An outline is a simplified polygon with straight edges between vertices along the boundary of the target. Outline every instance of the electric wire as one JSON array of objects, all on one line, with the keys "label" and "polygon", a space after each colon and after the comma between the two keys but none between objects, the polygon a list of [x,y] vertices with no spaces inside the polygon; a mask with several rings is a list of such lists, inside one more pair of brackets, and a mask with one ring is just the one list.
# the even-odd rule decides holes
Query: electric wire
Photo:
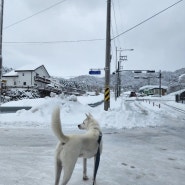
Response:
[{"label": "electric wire", "polygon": [[123,15],[122,14],[121,8],[119,7],[121,7],[120,2],[120,0],[117,0],[118,4],[118,7],[120,19],[121,25],[124,25],[122,19]]},{"label": "electric wire", "polygon": [[[24,42],[3,42],[3,44],[51,44],[68,43],[75,43],[86,42],[103,41],[106,39],[104,38],[96,38],[94,39],[88,39],[72,40],[55,41],[48,41],[28,42],[30,41]],[[114,40],[124,34],[136,28],[155,17],[171,8],[179,3],[183,1],[184,0],[181,0],[177,2],[166,8],[150,17],[139,23],[132,27],[121,33],[116,36],[112,36],[114,37],[110,40]],[[58,4],[63,2],[68,0],[64,0],[59,2],[58,3]]]},{"label": "electric wire", "polygon": [[87,42],[92,42],[106,40],[102,38],[103,39],[99,38],[101,39],[88,39],[74,40],[64,40],[58,41],[60,40],[56,41],[36,41],[30,42],[32,41],[26,42],[3,42],[3,44],[55,44],[68,43],[72,43]]},{"label": "electric wire", "polygon": [[183,1],[184,0],[181,0],[177,2],[166,8],[159,12],[148,18],[134,26],[123,32],[112,38],[111,40],[113,40],[117,38],[130,31],[141,25],[155,17],[164,12],[176,5]]},{"label": "electric wire", "polygon": [[[113,13],[114,17],[115,26],[116,34],[120,33],[118,31],[117,19],[116,18],[116,13],[114,4],[114,0],[112,0],[112,5],[113,11],[114,15]],[[121,46],[121,44],[119,38],[118,36],[118,40],[117,38],[119,46]]]},{"label": "electric wire", "polygon": [[7,26],[6,26],[3,28],[4,30],[16,25],[25,21],[35,16],[44,12],[57,6],[60,4],[65,2],[66,1],[68,0],[63,0],[58,2],[54,4],[53,4],[48,7],[37,12],[32,15],[29,16],[19,20],[20,21],[17,21]]}]

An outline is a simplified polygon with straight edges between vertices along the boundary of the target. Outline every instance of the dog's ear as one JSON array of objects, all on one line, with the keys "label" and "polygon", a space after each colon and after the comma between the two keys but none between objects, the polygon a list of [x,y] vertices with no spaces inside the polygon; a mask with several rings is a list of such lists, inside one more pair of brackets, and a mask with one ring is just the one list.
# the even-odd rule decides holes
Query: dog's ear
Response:
[{"label": "dog's ear", "polygon": [[85,114],[88,119],[89,117],[89,116],[86,112]]},{"label": "dog's ear", "polygon": [[89,112],[89,117],[92,118],[93,118],[92,114],[90,113]]},{"label": "dog's ear", "polygon": [[90,113],[88,115],[86,112],[86,117],[89,119],[93,117]]}]

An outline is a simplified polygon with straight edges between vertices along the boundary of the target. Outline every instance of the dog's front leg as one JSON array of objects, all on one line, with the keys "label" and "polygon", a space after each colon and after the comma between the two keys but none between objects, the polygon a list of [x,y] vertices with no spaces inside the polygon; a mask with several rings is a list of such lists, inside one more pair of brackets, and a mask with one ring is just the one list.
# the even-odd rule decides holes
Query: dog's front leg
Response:
[{"label": "dog's front leg", "polygon": [[85,158],[83,158],[83,180],[88,180],[87,171],[87,159]]}]

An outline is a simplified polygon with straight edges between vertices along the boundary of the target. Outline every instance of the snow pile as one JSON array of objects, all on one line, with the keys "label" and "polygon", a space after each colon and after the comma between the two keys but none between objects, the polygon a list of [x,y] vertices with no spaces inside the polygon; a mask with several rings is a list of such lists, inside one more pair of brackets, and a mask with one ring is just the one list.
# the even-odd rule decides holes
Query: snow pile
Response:
[{"label": "snow pile", "polygon": [[[91,112],[95,118],[100,122],[101,127],[108,128],[112,128],[121,129],[138,127],[157,126],[161,125],[163,123],[163,119],[167,117],[170,119],[178,118],[178,114],[174,114],[174,111],[172,110],[164,104],[165,99],[161,98],[158,102],[155,98],[151,98],[150,102],[147,100],[135,98],[121,97],[116,100],[115,102],[114,98],[111,98],[111,107],[108,111],[104,111],[104,103],[98,106],[93,108],[87,105],[94,103],[99,102],[103,100],[103,95],[101,94],[98,96],[89,96],[85,95],[80,97],[74,97],[66,98],[63,96],[59,96],[34,99],[24,99],[22,100],[9,102],[0,106],[29,106],[33,107],[28,111],[24,110],[17,111],[16,113],[8,113],[0,114],[0,127],[36,127],[45,128],[50,127],[51,117],[52,111],[55,106],[60,106],[61,110],[61,118],[63,127],[72,127],[76,128],[76,126],[83,121],[85,117],[85,113]],[[169,102],[175,106],[179,105],[173,101]],[[180,105],[184,108],[184,103]],[[154,101],[155,105],[151,102]]]}]

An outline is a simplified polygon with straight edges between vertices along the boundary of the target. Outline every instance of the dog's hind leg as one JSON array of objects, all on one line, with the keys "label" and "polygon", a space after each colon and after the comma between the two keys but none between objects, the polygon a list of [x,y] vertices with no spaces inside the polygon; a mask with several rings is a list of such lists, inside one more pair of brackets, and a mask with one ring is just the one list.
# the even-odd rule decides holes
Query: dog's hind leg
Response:
[{"label": "dog's hind leg", "polygon": [[69,157],[70,155],[69,156],[68,154],[68,159],[64,158],[66,159],[63,163],[63,167],[64,173],[62,183],[61,185],[66,185],[70,179],[74,169],[76,162],[78,158],[79,157],[73,158]]},{"label": "dog's hind leg", "polygon": [[96,184],[95,171],[96,160],[96,156],[94,156],[94,163],[93,176],[93,185]]},{"label": "dog's hind leg", "polygon": [[83,180],[88,180],[87,171],[87,159],[85,158],[83,158]]},{"label": "dog's hind leg", "polygon": [[60,180],[61,173],[62,167],[61,162],[58,160],[56,160],[55,169],[55,185],[58,185]]}]

